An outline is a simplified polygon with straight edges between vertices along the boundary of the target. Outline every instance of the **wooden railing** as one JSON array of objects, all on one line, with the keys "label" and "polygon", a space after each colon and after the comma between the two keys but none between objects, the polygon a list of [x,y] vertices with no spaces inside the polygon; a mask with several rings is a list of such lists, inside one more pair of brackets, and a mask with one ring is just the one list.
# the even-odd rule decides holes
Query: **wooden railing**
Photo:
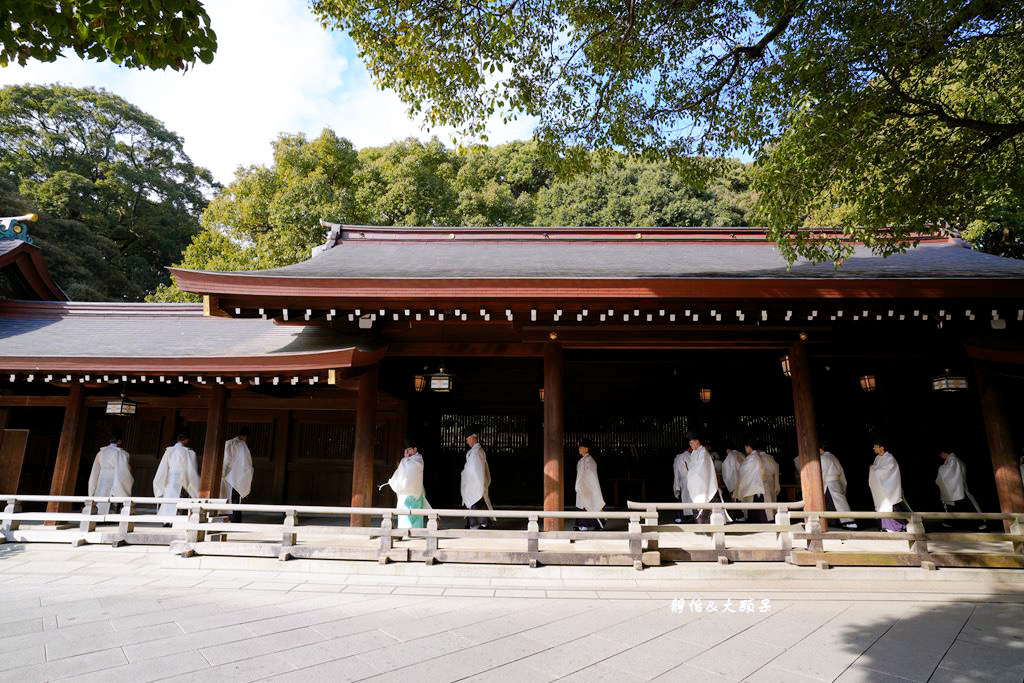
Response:
[{"label": "wooden railing", "polygon": [[[792,564],[823,567],[849,565],[915,566],[933,569],[940,567],[969,567],[1024,568],[1024,514],[919,512],[816,512],[806,511],[792,514],[805,520],[805,530],[793,534],[794,539],[806,541],[806,549],[793,551],[791,557]],[[906,531],[901,532],[855,530],[822,530],[827,520],[842,518],[876,521],[887,518],[907,521]],[[1009,533],[983,531],[927,531],[925,523],[960,522],[980,522],[997,523],[1000,528],[1008,521]],[[906,549],[899,551],[848,548],[838,549],[825,547],[825,541],[879,541],[907,544]]]},{"label": "wooden railing", "polygon": [[[804,501],[763,503],[712,503],[697,505],[693,503],[655,503],[627,501],[627,509],[642,510],[644,514],[643,532],[657,532],[656,547],[664,561],[707,561],[725,564],[740,561],[780,562],[787,561],[793,546],[793,533],[802,528],[791,521],[791,512],[802,509]],[[678,513],[683,510],[694,510],[698,508],[711,510],[710,524],[661,524],[660,512]],[[774,547],[742,545],[729,547],[726,541],[729,536],[747,535],[762,532],[775,533]],[[728,511],[761,511],[773,516],[774,521],[767,523],[727,523],[726,515]],[[701,549],[683,548],[680,535],[687,532],[710,535],[710,547]]]},{"label": "wooden railing", "polygon": [[[75,546],[93,543],[109,544],[169,545],[176,539],[184,539],[187,520],[184,516],[157,515],[147,511],[162,504],[179,505],[197,500],[186,498],[58,496],[0,494],[0,501],[4,506],[0,515],[0,542],[68,542]],[[52,502],[82,505],[79,512],[24,511],[24,503],[48,503]],[[101,505],[120,505],[117,513],[100,514],[96,509]],[[208,499],[212,503],[226,503],[225,499]],[[118,526],[96,530],[99,524]],[[171,529],[165,529],[164,524],[171,524]]]},{"label": "wooden railing", "polygon": [[[655,550],[644,552],[643,543],[656,541],[656,533],[642,531],[639,512],[601,512],[602,520],[627,520],[627,531],[540,531],[542,519],[591,519],[595,514],[579,511],[466,510],[258,505],[241,504],[227,505],[191,502],[181,506],[189,511],[186,540],[172,544],[172,551],[187,555],[230,555],[317,559],[354,559],[388,561],[499,563],[538,565],[545,564],[632,565],[636,568],[660,564],[660,557]],[[456,519],[460,524],[467,518],[481,516],[522,521],[524,529],[481,529],[443,528],[442,519]],[[280,517],[282,522],[238,524],[212,520],[211,515],[234,511]],[[382,517],[380,526],[356,527],[317,524],[324,518],[348,517],[353,515]],[[584,540],[624,541],[620,549],[572,548],[573,543]],[[425,517],[425,528],[396,528],[396,516],[410,514]],[[508,548],[466,547],[461,539],[484,539],[510,542]],[[541,542],[566,541],[562,548],[542,547]],[[209,541],[209,534],[219,534],[218,541]],[[312,517],[313,523],[302,523]]]},{"label": "wooden railing", "polygon": [[[0,495],[0,542],[51,542],[167,545],[176,554],[318,559],[486,563],[632,566],[638,569],[668,561],[729,562],[788,562],[819,567],[881,565],[934,568],[947,566],[1024,568],[1024,514],[829,512],[804,511],[802,502],[752,503],[715,503],[699,506],[711,510],[711,524],[665,524],[659,518],[698,506],[681,503],[628,502],[628,510],[597,513],[602,520],[626,522],[626,529],[590,531],[541,531],[542,519],[589,520],[596,514],[584,511],[400,509],[311,506],[228,504],[222,500],[62,496]],[[887,518],[908,520],[906,532],[822,530],[822,524],[841,517],[872,522]],[[937,531],[924,528],[945,521],[1007,523],[1009,532]],[[726,512],[762,510],[773,515],[773,523],[726,523]],[[508,521],[523,528],[462,529],[465,519],[482,515]],[[53,502],[81,505],[80,512],[24,511],[23,504]],[[398,515],[424,516],[425,528],[396,528]],[[379,526],[340,526],[353,515],[381,519]],[[162,516],[149,511],[162,503],[171,503],[188,515]],[[228,522],[225,513],[236,511],[267,521]],[[98,514],[99,504],[121,505],[117,513]]]}]

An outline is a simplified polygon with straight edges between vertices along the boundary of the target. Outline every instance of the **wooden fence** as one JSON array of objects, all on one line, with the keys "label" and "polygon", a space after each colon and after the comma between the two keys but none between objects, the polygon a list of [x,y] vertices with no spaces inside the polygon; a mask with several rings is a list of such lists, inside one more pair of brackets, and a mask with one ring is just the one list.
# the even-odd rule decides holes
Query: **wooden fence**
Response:
[{"label": "wooden fence", "polygon": [[[803,566],[836,566],[999,567],[1024,568],[1024,514],[825,512],[804,511],[802,502],[705,504],[711,511],[711,524],[662,524],[660,517],[689,508],[694,504],[629,502],[627,511],[601,512],[600,519],[625,523],[625,528],[594,531],[541,531],[543,519],[577,520],[594,518],[594,514],[582,511],[408,509],[229,504],[222,500],[0,495],[6,506],[0,514],[0,542],[39,542],[166,545],[175,554],[346,560],[482,563],[539,565],[654,566],[664,562],[787,562]],[[908,519],[906,532],[822,530],[823,521],[840,518],[874,521],[884,518]],[[925,527],[930,524],[976,522],[1008,523],[1009,532],[929,531]],[[771,524],[726,523],[728,513],[761,509],[774,516]],[[462,529],[465,519],[483,515],[509,521],[522,528]],[[54,502],[82,505],[79,512],[56,513],[25,511],[23,505]],[[397,528],[397,516],[412,514],[426,517],[425,529]],[[381,518],[380,525],[357,527],[341,526],[352,514]],[[150,508],[169,502],[188,514],[171,517],[153,514]],[[260,522],[230,523],[224,514],[239,511]],[[97,505],[121,505],[117,513],[98,514]]]}]

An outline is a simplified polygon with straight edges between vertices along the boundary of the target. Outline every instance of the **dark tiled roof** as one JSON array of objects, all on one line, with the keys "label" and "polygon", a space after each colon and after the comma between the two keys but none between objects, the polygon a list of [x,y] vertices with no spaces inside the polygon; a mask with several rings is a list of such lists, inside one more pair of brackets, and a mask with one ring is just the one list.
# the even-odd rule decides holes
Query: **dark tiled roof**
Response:
[{"label": "dark tiled roof", "polygon": [[[414,229],[421,237],[402,238],[393,231],[380,238],[359,239],[358,227],[345,235],[334,226],[328,244],[315,250],[316,256],[304,262],[275,269],[232,273],[241,276],[266,276],[292,278],[381,279],[527,279],[662,279],[763,278],[862,279],[889,278],[1024,279],[1024,261],[1000,257],[971,250],[956,240],[928,240],[902,254],[880,257],[861,245],[838,269],[832,263],[814,264],[802,259],[789,268],[776,246],[748,228],[731,239],[728,230],[708,239],[660,239],[657,229],[628,229],[645,231],[644,239],[587,239],[577,230],[550,228],[558,239],[537,239],[536,229],[529,240],[526,232],[503,231],[504,238],[482,237],[479,230],[474,234],[464,229],[453,229],[451,240],[436,237],[447,229]],[[671,229],[684,237],[685,230]]]},{"label": "dark tiled roof", "polygon": [[283,325],[261,319],[235,319],[203,316],[202,306],[175,304],[88,304],[8,302],[0,306],[0,357],[71,358],[161,358],[280,357],[335,351],[356,346],[356,341],[319,326]]}]

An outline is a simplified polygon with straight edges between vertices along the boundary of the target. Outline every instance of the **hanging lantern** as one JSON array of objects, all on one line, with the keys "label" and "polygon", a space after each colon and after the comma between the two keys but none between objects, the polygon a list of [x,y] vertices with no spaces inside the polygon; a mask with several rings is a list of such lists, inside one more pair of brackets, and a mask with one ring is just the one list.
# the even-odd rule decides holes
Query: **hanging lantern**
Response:
[{"label": "hanging lantern", "polygon": [[430,390],[437,392],[451,392],[453,388],[453,376],[445,372],[443,367],[440,367],[438,372],[430,375]]},{"label": "hanging lantern", "polygon": [[414,390],[417,392],[422,392],[426,389],[427,385],[427,377],[421,374],[414,375]]},{"label": "hanging lantern", "polygon": [[788,354],[782,357],[780,362],[783,374],[787,377],[791,377],[791,370],[790,359]]},{"label": "hanging lantern", "polygon": [[869,375],[860,376],[859,380],[861,388],[865,392],[871,392],[875,391],[876,387],[876,379],[874,375],[867,374]]},{"label": "hanging lantern", "polygon": [[543,387],[542,386],[539,390],[539,398],[541,402],[544,402],[545,391]]},{"label": "hanging lantern", "polygon": [[699,397],[701,401],[705,403],[709,403],[711,399],[711,388],[699,388]]},{"label": "hanging lantern", "polygon": [[137,403],[131,400],[125,398],[123,393],[119,400],[111,401],[106,402],[106,415],[125,417],[135,415],[137,408]]},{"label": "hanging lantern", "polygon": [[932,391],[950,392],[963,391],[968,390],[968,382],[967,377],[951,375],[949,369],[946,368],[943,375],[933,378],[932,383]]}]

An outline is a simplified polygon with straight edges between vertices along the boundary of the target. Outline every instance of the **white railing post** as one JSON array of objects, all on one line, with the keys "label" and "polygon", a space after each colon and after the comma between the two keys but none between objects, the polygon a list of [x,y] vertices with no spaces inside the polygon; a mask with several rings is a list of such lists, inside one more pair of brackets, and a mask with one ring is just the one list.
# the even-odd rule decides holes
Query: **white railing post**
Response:
[{"label": "white railing post", "polygon": [[[1010,532],[1014,535],[1024,535],[1024,517],[1017,516],[1013,518],[1010,524]],[[1014,541],[1013,544],[1014,553],[1020,554],[1024,554],[1024,542],[1020,541]]]},{"label": "white railing post", "polygon": [[389,554],[393,547],[393,539],[392,535],[393,525],[393,513],[389,511],[382,514],[381,526],[380,547],[378,560],[379,564],[386,564],[389,558]]},{"label": "white railing post", "polygon": [[642,530],[639,513],[630,516],[628,527],[628,534],[629,552],[634,564],[634,569],[639,570],[643,570],[643,563],[642,559],[643,555],[642,538]]},{"label": "white railing post", "polygon": [[[132,499],[127,502],[122,504],[120,512],[121,516],[134,516],[136,513],[136,504]],[[119,522],[118,529],[119,533],[125,534],[134,532],[135,528],[135,523],[128,520],[123,520]]]},{"label": "white railing post", "polygon": [[96,525],[95,521],[91,517],[96,514],[97,508],[96,502],[90,499],[85,501],[81,512],[82,516],[80,523],[80,530],[82,533],[86,533],[95,531]]},{"label": "white railing post", "polygon": [[777,547],[788,555],[792,550],[792,544],[793,542],[791,528],[791,518],[788,508],[781,507],[777,509],[775,516],[775,524],[780,527],[777,533]]},{"label": "white railing post", "polygon": [[527,534],[527,553],[539,553],[539,526],[538,515],[533,514],[528,517]]},{"label": "white railing post", "polygon": [[[725,522],[724,510],[717,508],[711,511],[710,520],[711,526],[724,526]],[[726,546],[725,541],[725,533],[722,531],[716,531],[712,533],[715,551],[724,551]]]},{"label": "white railing post", "polygon": [[[805,532],[809,534],[818,534],[822,533],[822,528],[820,520],[817,514],[810,513],[805,520]],[[809,539],[807,542],[807,550],[814,552],[823,552],[823,541],[820,539]]]},{"label": "white railing post", "polygon": [[438,522],[437,513],[432,510],[428,512],[428,517],[426,525],[426,556],[425,560],[427,564],[432,564],[435,560],[435,556],[438,550],[438,539],[437,535],[438,529]]},{"label": "white railing post", "polygon": [[[644,524],[648,526],[658,526],[660,522],[658,508],[655,506],[648,506],[645,511],[645,517]],[[660,533],[656,531],[656,538],[647,541],[647,549],[652,551],[659,550],[660,546]]]},{"label": "white railing post", "polygon": [[187,533],[187,538],[190,543],[196,543],[205,541],[205,532],[201,529],[191,528],[206,523],[208,513],[200,509],[201,508],[197,506],[189,509],[189,513],[187,519],[190,527]]},{"label": "white railing post", "polygon": [[[12,515],[21,512],[21,506],[18,499],[13,497],[8,499],[4,510],[5,514],[10,514]],[[3,531],[13,531],[19,528],[19,520],[3,520],[1,527]]]}]

